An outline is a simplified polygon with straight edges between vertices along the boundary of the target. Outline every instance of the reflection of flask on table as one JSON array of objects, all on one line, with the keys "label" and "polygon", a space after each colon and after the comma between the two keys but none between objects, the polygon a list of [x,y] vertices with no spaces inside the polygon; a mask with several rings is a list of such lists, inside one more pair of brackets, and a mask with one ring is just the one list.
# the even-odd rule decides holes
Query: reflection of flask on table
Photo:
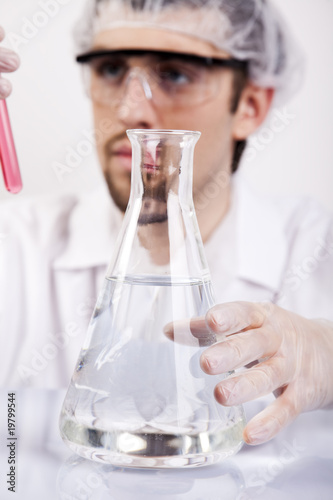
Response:
[{"label": "reflection of flask on table", "polygon": [[22,187],[22,182],[17,157],[12,132],[6,102],[5,100],[0,100],[0,158],[4,180],[6,188],[9,192],[15,194],[21,191]]},{"label": "reflection of flask on table", "polygon": [[57,479],[57,490],[59,499],[64,500],[83,498],[89,498],[89,500],[113,499],[122,500],[191,500],[214,499],[233,500],[246,497],[241,495],[244,490],[244,478],[239,468],[230,460],[212,467],[197,468],[185,471],[180,469],[166,470],[143,470],[115,467],[108,464],[93,462],[73,455],[64,462],[58,472]]},{"label": "reflection of flask on table", "polygon": [[238,451],[241,447],[244,416],[242,407],[224,408],[216,402],[213,395],[214,386],[221,377],[208,376],[200,369],[199,360],[203,347],[216,341],[214,334],[205,332],[200,339],[190,328],[190,319],[204,315],[214,304],[209,272],[206,262],[192,199],[192,170],[194,146],[200,134],[196,132],[156,131],[128,131],[133,150],[132,188],[128,207],[103,289],[98,300],[63,406],[60,423],[62,437],[73,450],[84,457],[130,467],[179,467],[203,465],[213,463]]}]

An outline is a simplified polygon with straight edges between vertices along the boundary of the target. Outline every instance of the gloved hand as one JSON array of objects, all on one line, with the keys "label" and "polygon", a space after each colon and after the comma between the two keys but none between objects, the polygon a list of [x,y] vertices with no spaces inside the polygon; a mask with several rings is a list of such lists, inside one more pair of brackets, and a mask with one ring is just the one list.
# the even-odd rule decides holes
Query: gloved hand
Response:
[{"label": "gloved hand", "polygon": [[[259,360],[257,364],[242,372],[234,374],[217,384],[215,388],[215,399],[224,406],[238,405],[274,391],[277,399],[248,423],[244,431],[244,440],[249,444],[260,444],[272,438],[302,412],[325,407],[333,404],[333,323],[325,320],[309,320],[269,303],[234,302],[215,306],[207,314],[205,320],[206,327],[218,336],[225,335],[225,339],[207,348],[201,356],[201,367],[208,374],[219,374],[234,370]],[[204,339],[203,319],[191,320],[191,330],[193,335]]]},{"label": "gloved hand", "polygon": [[218,305],[210,309],[205,317],[171,323],[165,325],[164,332],[169,339],[185,345],[193,345],[193,337],[199,340],[199,345],[203,347],[210,345],[201,355],[201,367],[208,374],[214,375],[226,373],[248,365],[252,366],[241,372],[235,373],[217,384],[215,388],[215,399],[224,406],[235,406],[273,392],[277,399],[248,423],[244,430],[244,440],[249,444],[260,444],[272,438],[302,412],[333,405],[333,323],[321,319],[309,320],[269,303],[234,302]]},{"label": "gloved hand", "polygon": [[[0,46],[0,99],[4,99],[8,97],[12,90],[12,86],[10,82],[6,79],[4,79],[1,75],[2,72],[13,72],[19,67],[20,61],[19,57],[16,53],[9,49]],[[5,33],[2,27],[0,25],[0,43],[4,39]]]}]

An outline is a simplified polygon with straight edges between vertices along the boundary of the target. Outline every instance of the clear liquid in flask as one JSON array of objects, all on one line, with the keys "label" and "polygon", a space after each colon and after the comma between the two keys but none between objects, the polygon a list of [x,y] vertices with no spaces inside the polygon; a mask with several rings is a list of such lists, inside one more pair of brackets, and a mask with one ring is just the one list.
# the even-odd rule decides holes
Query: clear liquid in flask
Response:
[{"label": "clear liquid in flask", "polygon": [[188,327],[182,322],[178,337],[176,327],[174,341],[165,335],[165,327],[170,321],[181,320],[202,314],[211,306],[211,295],[210,282],[154,276],[141,278],[136,276],[123,279],[107,279],[93,318],[86,343],[81,352],[67,395],[61,418],[61,433],[72,449],[85,457],[122,466],[141,467],[176,467],[193,466],[216,462],[236,452],[241,447],[244,418],[242,407],[223,408],[214,399],[213,393],[215,384],[222,378],[205,375],[198,364],[203,349]]}]

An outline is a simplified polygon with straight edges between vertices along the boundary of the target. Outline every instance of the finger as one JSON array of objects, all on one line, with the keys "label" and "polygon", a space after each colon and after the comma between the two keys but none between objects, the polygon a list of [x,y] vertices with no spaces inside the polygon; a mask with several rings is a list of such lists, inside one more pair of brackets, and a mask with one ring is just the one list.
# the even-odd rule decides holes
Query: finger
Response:
[{"label": "finger", "polygon": [[0,99],[5,99],[10,95],[12,90],[12,86],[10,82],[8,80],[1,78],[0,79]]},{"label": "finger", "polygon": [[223,332],[229,335],[250,328],[252,329],[261,327],[266,317],[266,309],[263,304],[246,302],[232,302],[215,306],[209,310],[206,316],[206,321],[208,328],[215,332]]},{"label": "finger", "polygon": [[193,345],[203,347],[211,345],[216,341],[216,336],[208,330],[204,317],[193,320],[181,320],[168,323],[164,328],[163,331],[167,338],[179,344],[186,345]]},{"label": "finger", "polygon": [[264,328],[260,328],[233,335],[225,340],[214,345],[205,350],[201,357],[201,366],[204,372],[212,375],[224,373],[240,368],[261,358],[271,357],[278,351],[281,341],[281,337],[279,333],[275,333],[268,327]]},{"label": "finger", "polygon": [[191,323],[189,319],[185,320],[180,320],[171,322],[164,326],[163,331],[167,338],[180,344],[188,345],[192,345],[194,337],[198,336],[198,338],[207,336],[208,330],[205,324],[204,319],[197,319],[197,326],[195,330],[191,331]]},{"label": "finger", "polygon": [[288,384],[292,377],[292,371],[290,367],[290,363],[286,363],[282,358],[272,358],[264,362],[258,364],[252,368],[240,374],[234,375],[218,383],[215,388],[214,394],[217,401],[224,406],[232,406],[244,403],[268,394],[272,392],[278,388]]},{"label": "finger", "polygon": [[4,40],[3,39],[5,38],[5,31],[3,27],[1,25],[0,27],[0,42]]},{"label": "finger", "polygon": [[20,64],[20,59],[18,55],[16,53],[9,49],[2,47],[0,49],[0,72],[12,72],[18,69],[18,68]]},{"label": "finger", "polygon": [[292,392],[288,387],[283,394],[278,398],[264,410],[254,417],[246,426],[243,434],[244,440],[247,444],[254,445],[261,444],[268,441],[278,434],[281,430],[292,422],[298,415],[300,413],[297,409],[293,401]]}]

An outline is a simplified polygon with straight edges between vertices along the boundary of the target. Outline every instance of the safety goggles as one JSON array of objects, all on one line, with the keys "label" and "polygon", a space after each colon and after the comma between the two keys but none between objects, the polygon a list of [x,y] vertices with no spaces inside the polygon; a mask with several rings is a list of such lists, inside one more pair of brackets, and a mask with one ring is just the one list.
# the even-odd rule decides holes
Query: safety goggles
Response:
[{"label": "safety goggles", "polygon": [[151,100],[159,108],[187,107],[202,103],[215,97],[219,90],[221,82],[221,69],[226,68],[247,71],[247,62],[234,59],[220,59],[188,54],[150,50],[136,50],[98,50],[79,55],[76,59],[83,67],[87,92],[94,102],[109,106],[118,104],[124,99],[125,95],[135,103],[145,99]]}]

